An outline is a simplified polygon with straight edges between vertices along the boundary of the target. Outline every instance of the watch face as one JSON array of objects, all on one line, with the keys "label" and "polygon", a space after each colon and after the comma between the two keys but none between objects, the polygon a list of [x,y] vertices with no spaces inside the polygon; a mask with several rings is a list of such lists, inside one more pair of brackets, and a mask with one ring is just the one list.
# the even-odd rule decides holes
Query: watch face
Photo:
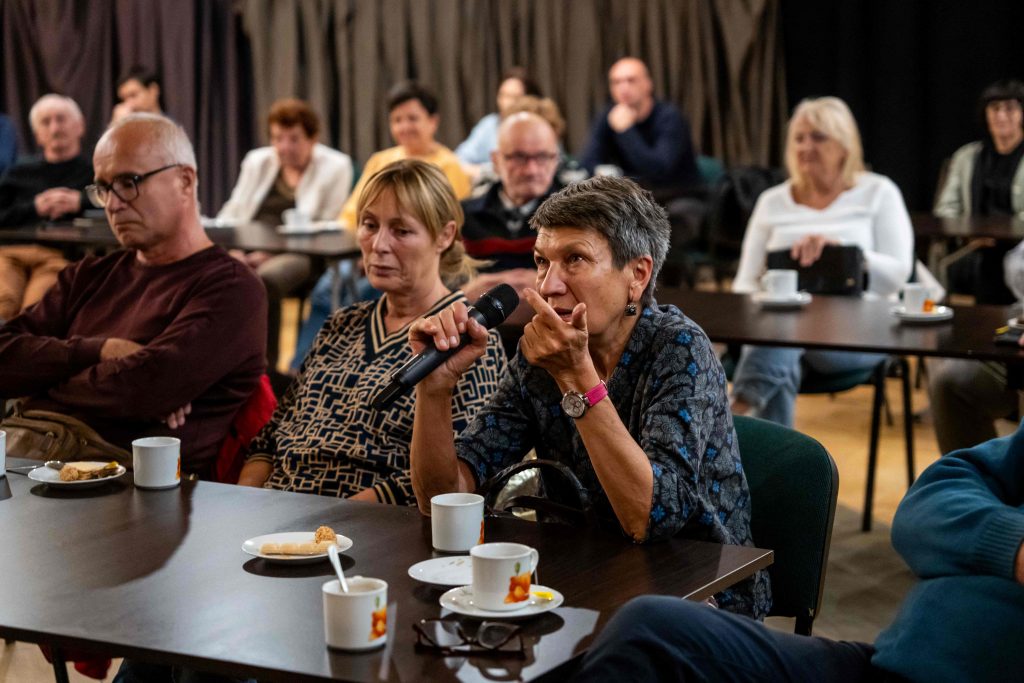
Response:
[{"label": "watch face", "polygon": [[574,392],[567,392],[563,397],[561,401],[561,406],[564,412],[569,416],[573,418],[578,418],[582,416],[587,408],[587,404],[584,396]]}]

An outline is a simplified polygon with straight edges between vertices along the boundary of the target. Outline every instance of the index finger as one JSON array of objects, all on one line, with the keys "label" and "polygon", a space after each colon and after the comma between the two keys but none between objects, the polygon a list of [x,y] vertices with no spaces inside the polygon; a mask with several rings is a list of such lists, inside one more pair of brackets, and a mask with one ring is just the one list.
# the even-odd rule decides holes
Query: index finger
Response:
[{"label": "index finger", "polygon": [[538,316],[552,324],[562,324],[563,322],[561,318],[541,295],[535,290],[527,287],[524,291],[524,295],[528,303]]}]

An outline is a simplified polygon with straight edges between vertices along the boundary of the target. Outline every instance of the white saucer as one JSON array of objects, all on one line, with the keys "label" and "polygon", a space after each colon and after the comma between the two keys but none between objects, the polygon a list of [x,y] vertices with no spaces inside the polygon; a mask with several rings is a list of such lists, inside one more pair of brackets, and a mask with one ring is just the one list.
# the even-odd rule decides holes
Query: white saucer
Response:
[{"label": "white saucer", "polygon": [[[242,547],[243,552],[273,563],[301,564],[317,562],[329,557],[326,552],[314,555],[269,555],[260,553],[260,547],[265,543],[298,543],[313,542],[315,534],[311,531],[303,532],[283,532],[263,535],[251,538],[243,542]],[[343,552],[353,547],[353,540],[338,533],[336,542],[339,552]]]},{"label": "white saucer", "polygon": [[123,476],[127,471],[124,466],[119,465],[115,473],[109,476],[93,479],[70,481],[61,481],[59,470],[42,465],[28,472],[28,478],[57,488],[77,488],[84,489],[98,487],[106,484]]},{"label": "white saucer", "polygon": [[754,302],[760,304],[763,308],[774,309],[783,309],[798,308],[806,305],[812,301],[812,294],[802,291],[789,295],[778,296],[767,292],[762,291],[753,293],[751,297]]},{"label": "white saucer", "polygon": [[310,235],[325,232],[341,232],[341,224],[335,221],[314,221],[306,224],[284,224],[277,227],[278,234],[286,236],[289,235]]},{"label": "white saucer", "polygon": [[[476,606],[472,600],[472,587],[468,585],[451,589],[442,595],[439,601],[442,607],[460,615],[490,620],[501,619],[511,620],[532,617],[557,608],[563,603],[564,597],[561,593],[551,588],[539,585],[532,585],[530,599],[524,607],[510,611],[500,611],[486,610]],[[553,599],[548,600],[537,597],[534,593],[540,591],[545,591],[553,594]]]},{"label": "white saucer", "polygon": [[1010,318],[1007,322],[1008,327],[1012,329],[1019,330],[1024,330],[1024,323],[1020,322],[1020,318],[1014,317],[1015,318]]},{"label": "white saucer", "polygon": [[472,582],[472,557],[467,555],[432,558],[412,565],[408,570],[409,576],[421,582],[441,586],[463,586]]},{"label": "white saucer", "polygon": [[954,312],[950,307],[938,305],[930,312],[918,311],[910,312],[906,311],[902,305],[898,305],[891,308],[891,313],[897,317],[900,321],[908,323],[927,323],[948,321],[953,318]]}]

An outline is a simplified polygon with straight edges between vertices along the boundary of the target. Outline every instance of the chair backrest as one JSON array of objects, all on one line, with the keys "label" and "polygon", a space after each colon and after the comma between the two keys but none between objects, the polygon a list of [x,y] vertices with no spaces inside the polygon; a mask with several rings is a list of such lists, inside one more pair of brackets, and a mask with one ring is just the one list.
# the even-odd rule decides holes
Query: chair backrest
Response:
[{"label": "chair backrest", "polygon": [[813,621],[820,607],[838,492],[838,471],[832,458],[823,446],[811,437],[777,424],[751,417],[736,416],[734,420],[742,462],[750,490],[752,510],[751,525],[755,545],[774,550],[774,562],[769,569],[772,584],[773,604],[770,616],[797,617],[796,632],[810,634]]},{"label": "chair backrest", "polygon": [[726,171],[721,177],[711,194],[707,219],[708,239],[718,246],[738,250],[741,244],[751,214],[757,199],[763,191],[782,182],[786,177],[783,170],[763,167],[738,167]]}]

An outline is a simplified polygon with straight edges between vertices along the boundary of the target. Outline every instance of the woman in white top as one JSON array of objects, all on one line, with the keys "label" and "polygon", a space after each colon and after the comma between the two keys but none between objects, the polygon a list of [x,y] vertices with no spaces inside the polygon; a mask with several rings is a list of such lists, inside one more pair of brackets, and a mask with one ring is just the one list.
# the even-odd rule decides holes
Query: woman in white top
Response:
[{"label": "woman in white top", "polygon": [[[785,160],[790,179],[764,192],[756,203],[744,237],[740,262],[733,290],[744,293],[756,291],[770,251],[785,249],[805,267],[819,259],[824,246],[831,244],[856,245],[864,252],[869,276],[869,291],[885,296],[897,292],[910,275],[913,261],[913,235],[910,219],[897,186],[887,178],[864,170],[860,137],[855,120],[846,104],[836,97],[805,100],[797,107],[789,123]],[[744,347],[733,379],[733,414],[750,414],[791,426],[795,399],[801,380],[801,359],[819,372],[834,372],[871,367],[883,358],[876,354],[818,351],[806,351],[802,348]]]}]

